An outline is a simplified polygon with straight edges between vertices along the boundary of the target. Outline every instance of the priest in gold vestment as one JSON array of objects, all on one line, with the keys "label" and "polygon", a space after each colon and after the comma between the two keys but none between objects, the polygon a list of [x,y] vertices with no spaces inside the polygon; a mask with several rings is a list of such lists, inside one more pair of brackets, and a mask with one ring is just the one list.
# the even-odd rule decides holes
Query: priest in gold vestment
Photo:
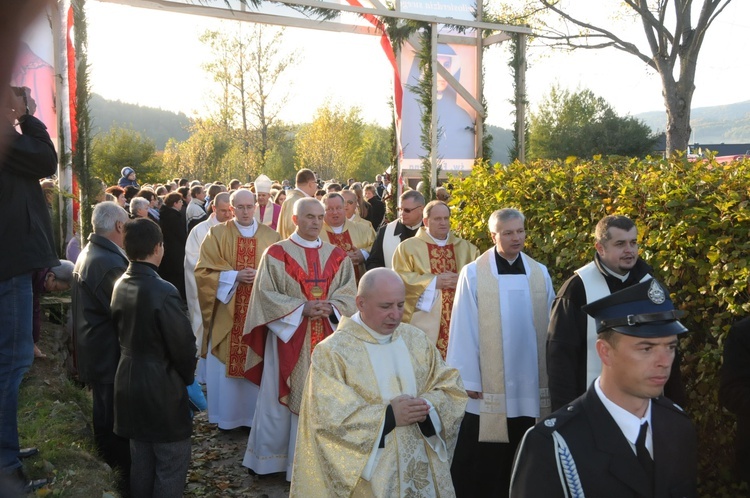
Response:
[{"label": "priest in gold vestment", "polygon": [[446,366],[437,350],[420,330],[401,322],[405,292],[403,282],[393,270],[380,268],[369,271],[361,280],[357,297],[357,313],[349,319],[344,317],[333,335],[319,344],[314,353],[302,401],[290,496],[310,498],[345,497],[455,497],[450,475],[452,456],[467,397],[457,371]]},{"label": "priest in gold vestment", "polygon": [[346,251],[354,267],[357,283],[366,271],[365,262],[369,256],[369,252],[375,239],[375,232],[370,222],[360,223],[352,222],[345,217],[345,198],[339,193],[333,192],[325,195],[322,200],[325,207],[325,224],[321,234],[321,239],[334,245]]},{"label": "priest in gold vestment", "polygon": [[444,358],[447,350],[451,315],[458,274],[465,265],[475,260],[479,255],[479,249],[469,242],[455,236],[450,230],[450,209],[443,201],[432,201],[425,206],[423,223],[425,228],[419,230],[415,236],[399,244],[392,259],[393,269],[403,278],[406,288],[406,300],[404,308],[404,321],[413,324],[425,332]]},{"label": "priest in gold vestment", "polygon": [[200,256],[195,270],[195,274],[205,333],[200,355],[206,357],[206,379],[209,422],[217,424],[221,429],[228,430],[243,426],[251,427],[258,394],[258,387],[244,377],[244,367],[248,348],[242,341],[245,320],[256,273],[262,255],[267,248],[280,239],[277,232],[254,220],[255,196],[248,190],[237,190],[229,196],[233,219],[215,226],[208,231],[200,247]]},{"label": "priest in gold vestment", "polygon": [[261,260],[245,326],[243,339],[250,347],[245,367],[247,377],[261,387],[243,464],[259,475],[287,471],[287,480],[291,479],[291,468],[297,431],[297,422],[305,379],[309,368],[310,356],[318,343],[334,332],[334,323],[356,311],[354,300],[356,289],[352,264],[343,250],[322,241],[319,237],[324,221],[324,208],[317,199],[301,199],[295,205],[294,222],[298,228],[290,237],[269,247]]},{"label": "priest in gold vestment", "polygon": [[286,239],[295,231],[296,227],[292,219],[294,205],[299,199],[314,197],[317,187],[317,180],[314,172],[308,169],[300,169],[296,175],[296,183],[295,189],[287,191],[286,199],[282,205],[278,220],[277,229],[282,239]]}]

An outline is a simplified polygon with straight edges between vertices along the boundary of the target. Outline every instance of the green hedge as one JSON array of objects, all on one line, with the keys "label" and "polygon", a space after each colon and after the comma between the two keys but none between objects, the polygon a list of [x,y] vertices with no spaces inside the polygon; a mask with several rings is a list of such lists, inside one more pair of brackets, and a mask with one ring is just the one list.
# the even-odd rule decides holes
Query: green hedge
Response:
[{"label": "green hedge", "polygon": [[638,227],[642,258],[654,267],[657,277],[669,287],[676,306],[689,312],[683,322],[691,331],[681,342],[683,358],[683,375],[689,398],[687,409],[699,431],[699,483],[701,496],[737,496],[740,489],[732,480],[734,417],[718,405],[718,376],[724,340],[732,323],[748,313],[748,283],[750,250],[748,196],[749,160],[722,165],[710,159],[688,164],[683,158],[639,160],[617,157],[590,160],[540,161],[523,164],[477,166],[469,177],[463,180],[453,179],[454,226],[458,235],[473,242],[484,250],[491,245],[486,222],[491,212],[502,207],[514,207],[523,211],[527,219],[526,252],[547,266],[557,289],[577,268],[594,258],[593,232],[596,222],[607,214],[622,214],[633,218]]}]

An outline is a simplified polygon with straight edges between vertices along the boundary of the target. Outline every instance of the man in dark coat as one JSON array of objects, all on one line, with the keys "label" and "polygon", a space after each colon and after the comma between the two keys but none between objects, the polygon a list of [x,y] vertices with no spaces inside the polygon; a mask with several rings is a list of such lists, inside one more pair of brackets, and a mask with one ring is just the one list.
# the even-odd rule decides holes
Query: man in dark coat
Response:
[{"label": "man in dark coat", "polygon": [[103,459],[120,473],[120,493],[127,495],[129,486],[130,456],[128,440],[115,435],[113,431],[114,417],[114,379],[120,356],[120,346],[111,316],[110,303],[115,282],[121,277],[128,265],[128,261],[122,249],[124,225],[128,220],[128,213],[114,202],[102,202],[95,206],[92,216],[93,233],[89,235],[88,242],[78,258],[74,269],[72,291],[72,328],[74,336],[76,364],[79,380],[91,387],[93,402],[93,427],[96,446]]},{"label": "man in dark coat", "polygon": [[175,286],[183,300],[186,300],[184,267],[185,249],[188,233],[185,220],[181,213],[184,201],[180,193],[174,192],[167,195],[159,212],[159,225],[163,234],[164,252],[164,257],[160,264],[158,272],[161,277]]},{"label": "man in dark coat", "polygon": [[[638,232],[635,223],[628,217],[611,215],[600,219],[595,230],[595,253],[594,260],[576,271],[561,287],[553,303],[548,333],[546,357],[552,410],[556,410],[583,394],[600,372],[601,365],[594,347],[597,337],[593,320],[581,309],[584,305],[653,277],[653,269],[639,257]],[[680,376],[679,357],[674,363],[669,382],[665,388],[665,394],[679,404],[685,404],[685,395]]]},{"label": "man in dark coat", "polygon": [[380,227],[366,263],[367,270],[380,267],[392,268],[392,258],[399,243],[414,236],[422,225],[423,211],[425,200],[422,194],[415,190],[409,190],[400,196],[399,219]]},{"label": "man in dark coat", "polygon": [[734,324],[731,329],[724,344],[723,362],[720,373],[720,382],[719,399],[721,404],[737,416],[737,434],[735,439],[736,461],[736,470],[739,477],[742,481],[750,482],[750,316]]},{"label": "man in dark coat", "polygon": [[192,424],[187,388],[194,380],[196,345],[186,307],[175,287],[158,276],[157,268],[164,254],[161,230],[153,221],[140,218],[125,224],[124,245],[131,264],[115,285],[111,303],[112,319],[120,341],[121,355],[115,378],[115,411],[114,432],[120,436],[130,439],[131,460],[131,489],[133,497],[178,498],[183,496],[184,486],[190,461]]},{"label": "man in dark coat", "polygon": [[672,496],[697,497],[697,440],[694,427],[683,410],[662,395],[676,353],[677,335],[687,331],[677,319],[685,313],[675,310],[664,287],[653,278],[587,305],[584,310],[595,318],[598,335],[596,350],[602,362],[601,374],[584,395],[544,419],[527,433],[516,456],[511,484],[511,496],[523,498],[577,496],[618,498],[622,497],[643,498]]},{"label": "man in dark coat", "polygon": [[[36,270],[60,265],[54,247],[50,216],[39,180],[54,174],[57,169],[57,154],[44,124],[32,115],[36,106],[26,87],[8,92],[8,102],[2,102],[3,112],[0,133],[8,146],[6,155],[0,164],[0,203],[3,207],[3,214],[0,218],[0,239],[4,244],[0,264],[0,489],[16,489],[22,492],[32,490],[35,486],[25,477],[19,457],[19,442],[17,426],[18,397],[21,380],[32,364],[34,347],[32,335],[32,274]],[[13,126],[17,122],[22,133],[18,133]]]}]

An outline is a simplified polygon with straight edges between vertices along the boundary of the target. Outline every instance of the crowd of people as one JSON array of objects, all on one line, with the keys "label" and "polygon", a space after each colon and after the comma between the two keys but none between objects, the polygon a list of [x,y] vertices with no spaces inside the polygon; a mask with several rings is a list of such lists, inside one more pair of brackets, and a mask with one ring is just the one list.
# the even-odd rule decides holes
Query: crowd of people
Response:
[{"label": "crowd of people", "polygon": [[[483,253],[450,230],[453,212],[444,189],[429,203],[419,191],[407,189],[399,196],[397,212],[388,213],[385,200],[396,193],[385,176],[371,183],[320,181],[312,170],[298,170],[293,187],[261,175],[249,183],[179,179],[161,184],[140,186],[134,169],[125,167],[117,186],[100,186],[88,240],[71,239],[63,262],[54,251],[45,179],[54,173],[57,157],[42,124],[27,112],[30,95],[17,96],[9,110],[8,125],[18,124],[0,171],[0,193],[11,214],[0,225],[0,234],[18,241],[0,257],[0,478],[22,493],[44,484],[24,476],[16,424],[18,386],[34,355],[34,295],[71,288],[74,357],[77,377],[92,389],[94,442],[104,460],[118,471],[122,496],[182,497],[191,455],[192,411],[207,405],[209,421],[222,430],[250,427],[246,452],[236,457],[253,475],[284,473],[294,496],[457,496],[461,497],[636,496],[696,496],[696,434],[680,405],[686,399],[679,372],[678,336],[686,332],[667,290],[639,255],[637,225],[626,216],[605,216],[594,229],[593,261],[577,270],[556,292],[547,268],[524,252],[527,220],[518,208],[497,209],[486,222],[493,246]],[[731,357],[722,394],[731,409],[748,383],[741,358]],[[731,335],[741,346],[745,321]]]}]

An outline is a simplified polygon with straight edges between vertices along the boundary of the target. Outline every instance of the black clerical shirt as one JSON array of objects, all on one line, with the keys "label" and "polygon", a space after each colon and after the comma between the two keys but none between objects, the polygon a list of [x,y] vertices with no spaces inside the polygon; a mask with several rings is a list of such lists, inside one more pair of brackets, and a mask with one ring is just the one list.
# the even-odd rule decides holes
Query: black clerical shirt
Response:
[{"label": "black clerical shirt", "polygon": [[525,269],[523,264],[523,260],[519,252],[516,260],[512,264],[498,253],[497,248],[494,252],[497,266],[498,270],[498,274],[502,275],[506,274],[517,275],[525,275]]}]

